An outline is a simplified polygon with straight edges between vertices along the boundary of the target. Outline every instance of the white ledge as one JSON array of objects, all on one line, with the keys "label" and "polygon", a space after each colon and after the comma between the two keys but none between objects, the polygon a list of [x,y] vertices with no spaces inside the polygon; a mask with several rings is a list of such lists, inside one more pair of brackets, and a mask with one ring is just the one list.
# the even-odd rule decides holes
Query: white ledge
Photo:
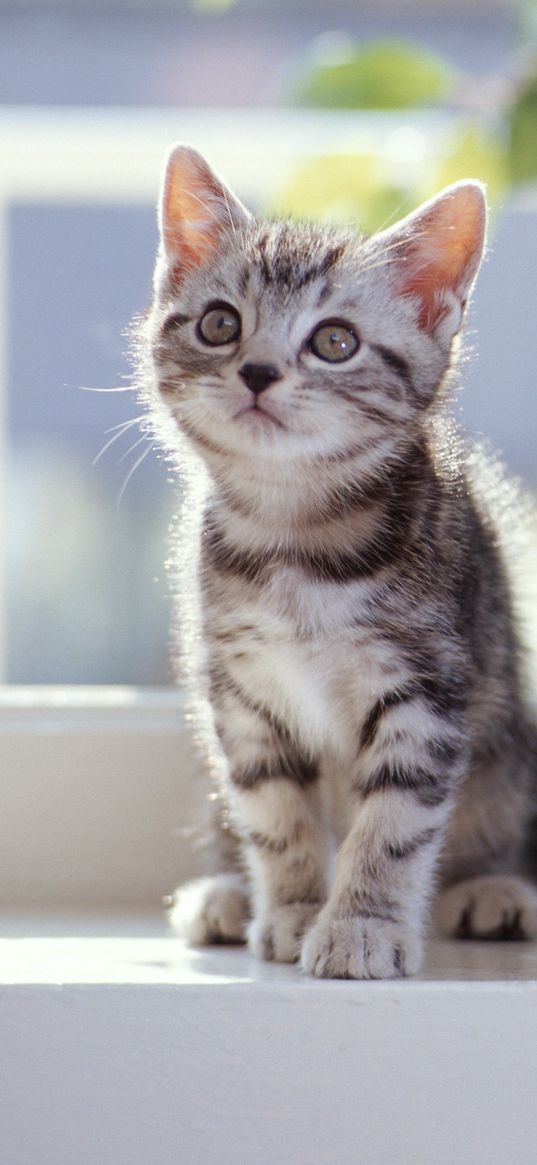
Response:
[{"label": "white ledge", "polygon": [[462,986],[507,988],[518,985],[534,992],[537,1007],[537,943],[486,943],[432,939],[427,943],[424,964],[418,975],[408,979],[377,982],[324,981],[303,976],[297,967],[257,961],[243,946],[188,949],[167,927],[164,909],[160,914],[88,911],[81,915],[63,911],[32,913],[6,910],[0,913],[0,985],[70,985],[77,984],[170,985],[196,987],[239,985],[245,988],[279,988],[284,984],[289,991],[351,992],[368,1000],[375,991],[403,996],[414,988]]},{"label": "white ledge", "polygon": [[537,1069],[537,947],[523,944],[430,943],[424,970],[414,979],[392,982],[319,981],[303,977],[296,968],[259,964],[243,948],[187,951],[157,917],[18,918],[5,915],[0,930],[2,1070],[2,1159],[20,1165],[199,1165],[464,1165],[535,1165],[535,1080]]}]

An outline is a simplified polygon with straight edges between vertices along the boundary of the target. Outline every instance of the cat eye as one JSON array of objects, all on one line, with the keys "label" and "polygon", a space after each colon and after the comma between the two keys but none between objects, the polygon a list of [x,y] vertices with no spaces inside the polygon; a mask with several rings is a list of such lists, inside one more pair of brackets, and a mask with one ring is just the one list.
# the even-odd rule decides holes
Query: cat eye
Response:
[{"label": "cat eye", "polygon": [[213,304],[205,313],[199,322],[197,328],[198,337],[204,342],[212,346],[221,346],[231,343],[239,338],[241,333],[241,322],[239,314],[234,308],[224,304]]},{"label": "cat eye", "polygon": [[317,328],[310,337],[308,344],[309,349],[319,358],[327,362],[340,363],[350,359],[358,349],[360,341],[352,329],[339,321],[326,321]]}]

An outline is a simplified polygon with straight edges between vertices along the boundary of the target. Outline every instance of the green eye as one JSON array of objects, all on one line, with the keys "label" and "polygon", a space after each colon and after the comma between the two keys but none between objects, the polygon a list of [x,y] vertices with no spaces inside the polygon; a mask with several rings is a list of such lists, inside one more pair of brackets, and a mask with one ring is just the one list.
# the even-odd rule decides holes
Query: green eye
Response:
[{"label": "green eye", "polygon": [[241,333],[241,325],[240,316],[234,308],[224,304],[215,304],[208,309],[199,322],[197,330],[199,338],[204,342],[212,346],[221,346],[231,343],[239,338]]},{"label": "green eye", "polygon": [[327,362],[340,363],[350,359],[358,349],[360,342],[353,330],[346,325],[337,321],[326,321],[313,332],[308,344],[309,349],[319,358]]}]

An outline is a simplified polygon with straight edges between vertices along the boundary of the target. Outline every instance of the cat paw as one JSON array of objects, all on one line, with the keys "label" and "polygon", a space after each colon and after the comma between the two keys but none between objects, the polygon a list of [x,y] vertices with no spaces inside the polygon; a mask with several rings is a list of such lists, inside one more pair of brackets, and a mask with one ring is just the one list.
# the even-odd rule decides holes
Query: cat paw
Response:
[{"label": "cat paw", "polygon": [[445,890],[440,898],[436,913],[439,926],[448,935],[463,939],[506,940],[518,940],[533,939],[537,937],[537,891],[530,883],[519,877],[502,875],[485,875],[462,881]]},{"label": "cat paw", "polygon": [[252,922],[249,928],[249,944],[253,954],[261,960],[288,963],[297,962],[300,952],[301,940],[306,930],[311,924],[320,907],[307,903],[293,903],[285,906],[276,907]]},{"label": "cat paw", "polygon": [[249,914],[249,901],[244,881],[239,874],[225,874],[212,877],[199,878],[180,887],[174,894],[169,916],[171,925],[190,945],[195,946],[244,942],[246,938],[246,927]]},{"label": "cat paw", "polygon": [[421,942],[418,935],[404,924],[380,919],[357,917],[342,919],[325,918],[318,921],[306,936],[303,944],[301,962],[302,968],[305,973],[321,978],[362,979],[381,979],[399,977],[414,973],[418,970],[421,959]]}]

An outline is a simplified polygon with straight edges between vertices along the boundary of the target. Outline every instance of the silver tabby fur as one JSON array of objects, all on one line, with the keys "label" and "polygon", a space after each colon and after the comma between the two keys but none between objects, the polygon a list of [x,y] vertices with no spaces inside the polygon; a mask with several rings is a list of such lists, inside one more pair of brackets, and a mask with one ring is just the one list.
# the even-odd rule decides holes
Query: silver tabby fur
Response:
[{"label": "silver tabby fur", "polygon": [[[452,199],[460,219],[479,216],[477,185],[451,189],[423,215],[371,239],[314,225],[259,221],[249,215],[195,152],[183,146],[172,154],[161,209],[162,246],[157,266],[153,308],[144,327],[143,373],[155,431],[187,483],[177,562],[184,681],[189,685],[202,744],[219,788],[219,810],[212,846],[218,871],[178,891],[172,919],[193,943],[244,940],[262,960],[300,961],[304,972],[323,977],[380,978],[414,973],[420,965],[424,931],[433,903],[443,930],[460,937],[532,938],[537,932],[536,894],[527,869],[536,780],[535,733],[525,706],[507,571],[509,554],[500,548],[481,473],[447,417],[449,386],[464,309],[480,258],[479,224],[472,223],[462,274],[432,294],[430,319],[419,315],[420,269],[428,236]],[[355,357],[339,365],[320,360],[306,343],[319,321],[350,320],[361,342]],[[196,327],[214,301],[232,305],[242,320],[240,340],[216,348],[206,345]],[[274,366],[280,378],[255,396],[239,373],[245,362]],[[414,261],[418,276],[403,286]]]}]

